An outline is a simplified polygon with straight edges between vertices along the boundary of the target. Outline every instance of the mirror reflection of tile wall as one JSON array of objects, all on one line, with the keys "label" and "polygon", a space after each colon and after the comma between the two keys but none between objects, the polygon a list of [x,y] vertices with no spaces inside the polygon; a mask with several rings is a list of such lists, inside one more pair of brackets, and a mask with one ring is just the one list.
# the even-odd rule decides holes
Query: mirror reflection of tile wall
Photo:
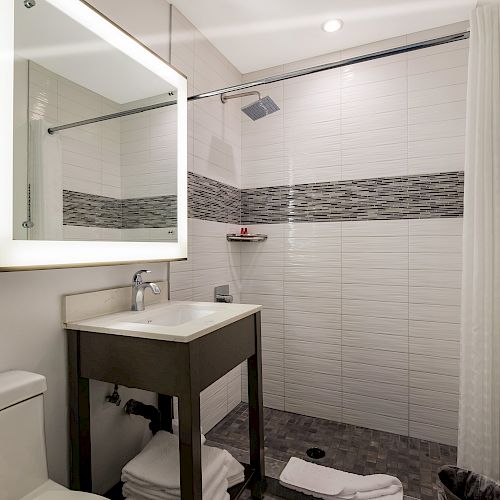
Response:
[{"label": "mirror reflection of tile wall", "polygon": [[[176,241],[176,107],[172,106],[138,114],[66,130],[59,132],[62,163],[63,213],[62,239],[67,240],[148,241],[162,240]],[[29,67],[29,120],[43,120],[50,125],[62,124],[158,102],[170,98],[166,95],[121,105],[64,78],[31,61]]]}]

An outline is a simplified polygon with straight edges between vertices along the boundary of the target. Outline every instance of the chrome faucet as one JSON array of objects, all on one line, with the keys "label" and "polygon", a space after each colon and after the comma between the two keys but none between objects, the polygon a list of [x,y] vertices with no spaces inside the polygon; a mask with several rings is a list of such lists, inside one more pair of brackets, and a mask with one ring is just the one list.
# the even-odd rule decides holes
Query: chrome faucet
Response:
[{"label": "chrome faucet", "polygon": [[150,270],[140,270],[134,274],[133,278],[132,297],[132,311],[144,311],[144,295],[145,289],[150,288],[155,295],[159,295],[161,291],[160,288],[156,283],[152,282],[145,282],[142,277],[142,273],[150,273]]}]

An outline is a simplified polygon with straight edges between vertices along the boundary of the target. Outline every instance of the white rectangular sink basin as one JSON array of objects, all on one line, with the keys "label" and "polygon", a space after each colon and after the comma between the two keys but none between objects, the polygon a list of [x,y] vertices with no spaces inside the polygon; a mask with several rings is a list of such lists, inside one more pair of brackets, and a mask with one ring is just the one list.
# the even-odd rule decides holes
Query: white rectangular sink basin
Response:
[{"label": "white rectangular sink basin", "polygon": [[150,325],[175,326],[190,322],[216,313],[216,310],[207,306],[199,306],[191,304],[182,304],[176,303],[162,310],[146,314],[144,318],[139,319],[133,322]]},{"label": "white rectangular sink basin", "polygon": [[259,305],[171,301],[147,306],[145,311],[125,311],[67,323],[65,328],[73,330],[78,330],[117,335],[178,342],[189,342],[221,328],[258,312],[263,308]]}]

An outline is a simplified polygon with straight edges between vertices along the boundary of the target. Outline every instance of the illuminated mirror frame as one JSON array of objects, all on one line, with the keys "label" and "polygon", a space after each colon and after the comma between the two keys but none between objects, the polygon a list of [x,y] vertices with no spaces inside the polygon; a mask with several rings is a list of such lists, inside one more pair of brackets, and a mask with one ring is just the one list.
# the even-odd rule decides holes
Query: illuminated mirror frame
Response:
[{"label": "illuminated mirror frame", "polygon": [[45,0],[113,46],[177,88],[177,242],[115,242],[93,241],[41,241],[13,239],[13,101],[14,79],[14,2],[23,0],[0,0],[0,194],[0,271],[5,271],[121,264],[139,262],[156,262],[187,259],[187,79],[163,60],[81,0]]}]

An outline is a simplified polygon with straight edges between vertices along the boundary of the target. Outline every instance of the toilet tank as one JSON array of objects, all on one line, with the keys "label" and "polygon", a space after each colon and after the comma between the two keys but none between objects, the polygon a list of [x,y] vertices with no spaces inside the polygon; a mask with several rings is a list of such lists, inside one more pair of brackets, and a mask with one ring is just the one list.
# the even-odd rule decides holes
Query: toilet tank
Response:
[{"label": "toilet tank", "polygon": [[0,372],[0,500],[18,500],[48,480],[44,429],[43,394],[46,389],[46,378],[37,374],[21,371]]}]

